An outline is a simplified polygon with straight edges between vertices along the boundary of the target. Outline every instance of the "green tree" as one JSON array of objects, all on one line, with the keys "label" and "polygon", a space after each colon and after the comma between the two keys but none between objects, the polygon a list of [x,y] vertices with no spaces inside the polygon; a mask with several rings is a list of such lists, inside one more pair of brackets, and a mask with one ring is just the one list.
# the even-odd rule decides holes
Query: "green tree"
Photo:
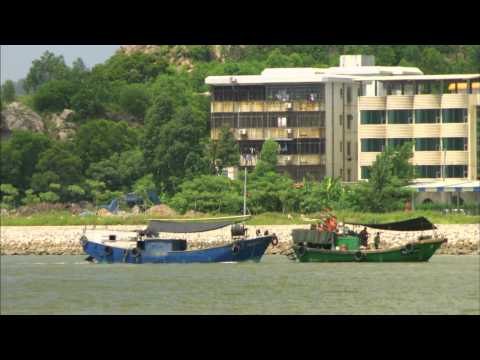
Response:
[{"label": "green tree", "polygon": [[182,107],[176,112],[171,121],[167,122],[158,129],[152,129],[152,133],[146,132],[146,136],[150,136],[158,140],[156,143],[150,142],[146,143],[144,150],[146,163],[150,173],[153,173],[156,183],[163,183],[167,192],[174,192],[177,185],[182,181],[189,170],[191,175],[198,172],[194,169],[198,164],[202,151],[200,140],[207,135],[206,128],[206,122],[203,114],[194,108]]},{"label": "green tree", "polygon": [[102,160],[96,163],[92,163],[87,170],[86,173],[89,178],[105,183],[110,190],[121,190],[125,192],[129,191],[135,182],[140,178],[146,174],[146,168],[141,150],[137,148],[120,153],[115,153],[107,159]]},{"label": "green tree", "polygon": [[15,207],[17,198],[18,198],[19,192],[17,188],[10,184],[9,184],[4,183],[0,184],[0,203],[1,203],[8,206],[9,207]]},{"label": "green tree", "polygon": [[[404,187],[408,184],[408,179],[413,172],[413,169],[406,169],[407,165],[406,161],[411,154],[409,151],[397,151],[391,147],[387,147],[385,151],[378,155],[372,166],[368,182],[362,182],[353,188],[352,197],[352,204],[354,209],[362,211],[381,212],[393,211],[401,209],[404,203],[410,197],[410,191]],[[408,148],[407,144],[404,144],[406,150]]]},{"label": "green tree", "polygon": [[1,101],[7,103],[9,103],[15,101],[16,94],[14,85],[13,81],[9,80],[5,81],[5,82],[1,88]]},{"label": "green tree", "polygon": [[157,192],[157,188],[155,184],[154,179],[152,174],[147,174],[136,181],[133,186],[133,189],[135,193],[142,197],[146,204],[150,205],[149,194],[151,192]]},{"label": "green tree", "polygon": [[82,168],[82,159],[77,155],[69,144],[59,142],[49,149],[42,153],[39,159],[36,167],[36,171],[46,177],[44,173],[48,173],[48,177],[55,173],[58,179],[58,183],[62,185],[70,185],[79,183],[83,179]]},{"label": "green tree", "polygon": [[13,131],[11,136],[8,140],[0,142],[0,165],[2,182],[12,184],[21,191],[23,191],[30,187],[30,182],[39,158],[43,152],[50,148],[52,142],[46,135],[39,133],[35,133],[28,131]]},{"label": "green tree", "polygon": [[29,93],[36,91],[41,85],[51,80],[59,80],[67,78],[69,70],[64,60],[64,56],[56,56],[51,52],[47,51],[38,59],[34,60],[24,83],[25,90]]},{"label": "green tree", "polygon": [[231,166],[239,166],[239,158],[240,154],[238,145],[233,134],[227,127],[223,127],[220,131],[220,135],[218,140],[211,140],[207,145],[207,156],[212,168],[218,167],[219,168],[225,168]]},{"label": "green tree", "polygon": [[71,100],[77,89],[76,85],[72,82],[67,80],[54,80],[47,82],[40,86],[33,96],[33,105],[35,110],[41,112],[59,112],[71,107]]},{"label": "green tree", "polygon": [[147,92],[143,86],[138,84],[132,84],[122,88],[119,95],[118,102],[121,108],[124,112],[133,116],[138,119],[144,119],[146,111],[149,105],[149,97]]},{"label": "green tree", "polygon": [[261,175],[267,172],[272,171],[276,171],[277,161],[277,157],[279,144],[275,140],[267,139],[263,144],[262,149],[260,154],[260,158],[257,162],[256,168],[255,169],[255,173]]},{"label": "green tree", "polygon": [[243,204],[242,185],[240,181],[236,180],[231,180],[225,176],[202,175],[191,180],[187,180],[181,184],[179,190],[170,200],[168,204],[178,211],[184,213],[188,210],[192,210],[211,213],[237,214],[241,211]]},{"label": "green tree", "polygon": [[137,134],[126,122],[117,122],[106,120],[93,120],[81,125],[75,136],[74,141],[76,150],[83,162],[83,168],[86,169],[92,164],[108,158],[114,154],[129,150],[135,147],[138,143]]},{"label": "green tree", "polygon": [[168,65],[168,61],[166,57],[160,53],[148,54],[138,52],[129,55],[122,53],[117,53],[110,58],[103,64],[101,64],[96,66],[91,70],[106,80],[111,81],[124,81],[128,83],[145,83],[154,79],[159,75],[167,71]]}]

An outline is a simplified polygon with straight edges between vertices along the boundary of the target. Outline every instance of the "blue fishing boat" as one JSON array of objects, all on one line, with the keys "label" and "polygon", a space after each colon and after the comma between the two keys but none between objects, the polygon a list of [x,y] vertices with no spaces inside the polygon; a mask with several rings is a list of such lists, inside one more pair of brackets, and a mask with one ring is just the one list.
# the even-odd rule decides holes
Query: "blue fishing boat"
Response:
[{"label": "blue fishing boat", "polygon": [[[270,243],[274,246],[278,244],[278,240],[275,234],[268,234],[268,231],[263,234],[256,233],[257,237],[247,238],[248,229],[242,224],[238,224],[249,217],[243,216],[235,216],[210,219],[188,219],[150,220],[146,229],[132,232],[133,236],[120,238],[117,233],[109,233],[98,236],[87,236],[86,230],[80,240],[84,251],[90,256],[86,260],[101,263],[129,263],[134,264],[157,263],[204,263],[223,262],[260,261]],[[214,230],[226,227],[231,225],[231,241],[225,245],[196,250],[188,250],[188,245],[186,239],[159,238],[159,233],[196,233]]]}]

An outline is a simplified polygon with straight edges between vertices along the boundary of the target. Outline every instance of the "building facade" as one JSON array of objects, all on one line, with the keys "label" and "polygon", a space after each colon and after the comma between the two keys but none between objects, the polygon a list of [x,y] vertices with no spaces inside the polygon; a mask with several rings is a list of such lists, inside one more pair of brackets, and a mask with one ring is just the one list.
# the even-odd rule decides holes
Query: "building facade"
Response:
[{"label": "building facade", "polygon": [[359,156],[358,167],[359,179],[369,179],[369,170],[377,155],[388,146],[400,145],[406,142],[412,142],[414,151],[412,162],[416,168],[417,182],[458,180],[473,181],[479,179],[478,130],[478,110],[480,103],[480,73],[470,75],[438,75],[374,77],[362,82],[366,95],[358,98],[358,152]]},{"label": "building facade", "polygon": [[232,131],[239,144],[242,155],[240,161],[241,167],[255,167],[264,140],[272,139],[279,142],[278,171],[287,173],[296,180],[302,180],[306,175],[320,180],[326,176],[338,177],[347,182],[358,180],[358,131],[358,98],[362,90],[362,84],[354,79],[359,76],[368,77],[383,74],[422,74],[417,68],[389,67],[376,67],[372,56],[341,56],[340,66],[326,69],[306,68],[292,68],[266,69],[259,75],[235,76],[209,76],[205,81],[211,88],[211,139],[218,139],[221,127],[226,127]]}]

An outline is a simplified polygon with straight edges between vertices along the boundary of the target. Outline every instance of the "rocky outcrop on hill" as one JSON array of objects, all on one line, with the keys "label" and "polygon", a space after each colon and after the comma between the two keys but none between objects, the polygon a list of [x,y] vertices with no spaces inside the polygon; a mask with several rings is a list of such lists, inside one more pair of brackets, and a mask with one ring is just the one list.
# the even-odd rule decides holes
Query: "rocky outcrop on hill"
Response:
[{"label": "rocky outcrop on hill", "polygon": [[2,138],[7,137],[14,130],[27,130],[35,132],[45,132],[45,127],[41,117],[34,111],[19,102],[13,102],[7,105],[2,108],[0,126]]},{"label": "rocky outcrop on hill", "polygon": [[75,127],[73,123],[70,122],[72,119],[75,113],[73,110],[68,109],[64,109],[62,113],[57,114],[53,114],[48,118],[48,122],[50,126],[50,131],[54,136],[60,140],[65,140],[73,135],[75,131]]}]

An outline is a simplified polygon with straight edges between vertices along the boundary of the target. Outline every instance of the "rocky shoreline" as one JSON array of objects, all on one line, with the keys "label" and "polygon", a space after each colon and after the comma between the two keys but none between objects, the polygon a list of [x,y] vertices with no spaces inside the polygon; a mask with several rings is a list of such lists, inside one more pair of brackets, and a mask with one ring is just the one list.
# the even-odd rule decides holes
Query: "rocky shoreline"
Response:
[{"label": "rocky shoreline", "polygon": [[[84,230],[84,226],[8,226],[0,228],[0,255],[83,255],[84,253],[78,241]],[[446,236],[449,241],[438,250],[436,254],[458,255],[480,255],[480,227],[476,224],[468,224],[466,225],[438,225],[437,234]],[[263,232],[266,230],[277,235],[280,243],[275,247],[269,246],[266,255],[284,255],[290,251],[292,243],[291,232],[293,228],[308,228],[310,225],[264,225],[262,226],[248,226],[250,236],[254,235],[257,229]],[[180,237],[187,239],[190,249],[198,249],[230,243],[230,228],[225,228],[205,233],[186,234]],[[381,231],[381,247],[386,248],[405,244],[416,239],[422,232],[405,233],[390,231]],[[144,226],[119,225],[115,226],[97,226],[95,230],[105,235],[117,231],[125,232],[143,228]],[[161,236],[165,238],[177,237],[184,234],[170,234],[166,233]],[[369,233],[373,236],[375,229],[369,229]],[[94,229],[90,226],[87,230],[87,234]],[[423,232],[424,236],[432,232]]]}]

